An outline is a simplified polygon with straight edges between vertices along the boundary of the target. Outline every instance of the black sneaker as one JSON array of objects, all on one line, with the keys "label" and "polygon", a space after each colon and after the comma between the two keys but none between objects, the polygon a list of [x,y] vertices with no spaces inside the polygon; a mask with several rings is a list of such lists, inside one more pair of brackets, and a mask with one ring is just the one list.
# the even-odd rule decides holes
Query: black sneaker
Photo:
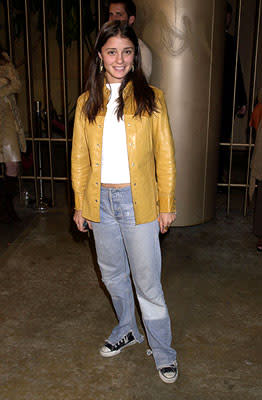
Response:
[{"label": "black sneaker", "polygon": [[169,366],[159,369],[159,375],[163,382],[164,381],[166,383],[173,383],[177,380],[178,376],[178,365],[176,361],[174,363]]},{"label": "black sneaker", "polygon": [[126,335],[115,344],[113,345],[107,342],[106,341],[104,345],[100,350],[100,354],[104,357],[112,357],[119,354],[123,349],[127,347],[135,344],[136,342],[134,335],[130,332]]}]

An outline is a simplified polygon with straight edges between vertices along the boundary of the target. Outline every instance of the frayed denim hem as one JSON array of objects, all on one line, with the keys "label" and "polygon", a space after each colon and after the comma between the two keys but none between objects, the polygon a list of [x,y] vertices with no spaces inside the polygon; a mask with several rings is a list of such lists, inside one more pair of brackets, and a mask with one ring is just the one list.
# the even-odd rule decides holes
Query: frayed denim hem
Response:
[{"label": "frayed denim hem", "polygon": [[136,342],[140,344],[141,343],[144,341],[144,336],[140,334],[139,337],[139,338],[135,335],[133,330],[129,330],[127,333],[123,334],[122,338],[121,338],[113,343],[111,340],[107,339],[106,342],[113,346],[120,340],[129,333],[131,332],[132,333],[134,337]]}]

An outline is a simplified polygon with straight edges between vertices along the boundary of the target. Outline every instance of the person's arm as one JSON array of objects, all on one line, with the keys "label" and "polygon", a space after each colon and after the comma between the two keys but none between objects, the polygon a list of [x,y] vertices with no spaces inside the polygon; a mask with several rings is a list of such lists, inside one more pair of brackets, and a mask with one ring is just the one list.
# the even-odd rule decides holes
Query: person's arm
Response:
[{"label": "person's arm", "polygon": [[151,51],[144,42],[140,39],[139,38],[140,53],[141,51],[142,68],[143,72],[148,82],[150,82],[150,79],[152,71],[152,55]]},{"label": "person's arm", "polygon": [[158,192],[159,206],[160,215],[159,216],[160,229],[163,234],[168,226],[175,220],[176,207],[175,196],[176,173],[173,136],[171,131],[165,102],[163,92],[159,91],[157,104],[158,106],[158,112],[155,113],[153,117],[153,131],[154,151],[156,167],[156,172]]},{"label": "person's arm", "polygon": [[82,207],[85,189],[88,175],[90,167],[90,161],[86,135],[85,132],[85,126],[86,118],[82,111],[82,108],[84,103],[84,99],[83,95],[78,99],[75,116],[73,137],[72,150],[71,164],[72,168],[71,170],[72,176],[72,186],[74,191],[75,201],[75,209],[74,220],[77,226],[80,231],[86,231],[83,227],[84,218],[82,216]]}]

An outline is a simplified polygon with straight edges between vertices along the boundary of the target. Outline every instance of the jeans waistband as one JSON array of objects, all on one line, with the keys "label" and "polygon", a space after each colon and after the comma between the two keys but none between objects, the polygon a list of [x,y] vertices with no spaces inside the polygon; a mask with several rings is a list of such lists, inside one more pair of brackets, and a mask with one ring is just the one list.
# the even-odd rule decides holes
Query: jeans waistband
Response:
[{"label": "jeans waistband", "polygon": [[120,188],[113,188],[105,187],[101,186],[101,191],[106,192],[129,192],[131,190],[131,186],[128,186]]}]

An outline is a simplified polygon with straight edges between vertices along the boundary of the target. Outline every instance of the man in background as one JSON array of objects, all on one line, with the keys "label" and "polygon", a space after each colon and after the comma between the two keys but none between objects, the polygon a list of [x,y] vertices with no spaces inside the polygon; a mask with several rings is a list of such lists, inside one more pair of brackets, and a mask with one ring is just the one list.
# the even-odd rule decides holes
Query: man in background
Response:
[{"label": "man in background", "polygon": [[[136,7],[135,3],[131,0],[109,0],[109,21],[119,20],[126,21],[129,25],[133,26],[136,18]],[[149,83],[150,79],[152,70],[152,55],[150,50],[142,40],[138,39],[142,60],[142,69],[147,80]]]}]

